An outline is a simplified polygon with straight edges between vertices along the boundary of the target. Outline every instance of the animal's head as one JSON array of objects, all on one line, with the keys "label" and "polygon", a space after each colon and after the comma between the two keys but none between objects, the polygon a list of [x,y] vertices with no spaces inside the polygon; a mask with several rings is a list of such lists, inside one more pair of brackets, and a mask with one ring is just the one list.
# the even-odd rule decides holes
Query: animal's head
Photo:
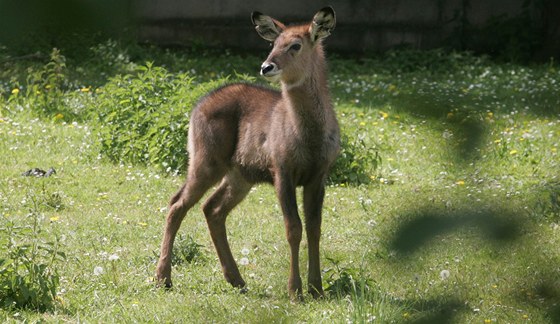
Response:
[{"label": "animal's head", "polygon": [[309,67],[316,58],[315,54],[323,39],[329,36],[336,24],[335,11],[330,7],[325,7],[315,14],[311,22],[303,25],[287,26],[277,20],[270,17],[259,12],[252,12],[252,21],[258,34],[264,39],[272,43],[273,47],[268,57],[262,64],[260,73],[267,79],[271,81],[282,81],[288,85],[295,84],[301,81]]}]

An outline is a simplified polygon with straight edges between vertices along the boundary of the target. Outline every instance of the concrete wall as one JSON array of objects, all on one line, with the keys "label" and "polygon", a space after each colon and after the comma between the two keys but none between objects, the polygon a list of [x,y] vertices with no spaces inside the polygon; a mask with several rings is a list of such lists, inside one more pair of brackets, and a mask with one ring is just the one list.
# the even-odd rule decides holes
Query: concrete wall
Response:
[{"label": "concrete wall", "polygon": [[329,49],[358,52],[369,51],[379,51],[405,44],[412,47],[423,49],[441,46],[444,40],[462,27],[467,19],[470,26],[483,25],[491,18],[502,15],[513,17],[520,14],[524,0],[338,0],[324,1],[278,0],[274,1],[236,0],[227,1],[213,0],[198,1],[192,0],[140,0],[137,13],[140,23],[139,31],[141,39],[152,41],[161,44],[172,44],[187,45],[193,43],[250,49],[265,48],[269,45],[259,38],[253,29],[250,19],[250,13],[255,10],[265,13],[286,23],[308,21],[318,9],[326,5],[332,5],[337,14],[337,28],[326,42]]}]

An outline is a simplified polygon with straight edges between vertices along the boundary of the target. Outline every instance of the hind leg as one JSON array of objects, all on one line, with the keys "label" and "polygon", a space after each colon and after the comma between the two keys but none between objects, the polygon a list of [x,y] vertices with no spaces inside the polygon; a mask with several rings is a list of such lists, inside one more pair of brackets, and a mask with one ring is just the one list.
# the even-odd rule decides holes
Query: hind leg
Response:
[{"label": "hind leg", "polygon": [[168,288],[172,286],[171,275],[171,264],[172,250],[175,238],[181,224],[187,212],[193,205],[197,203],[208,189],[222,177],[224,172],[220,172],[220,170],[212,169],[208,167],[201,166],[198,168],[191,168],[186,182],[183,186],[173,197],[170,203],[169,211],[166,220],[165,228],[161,248],[160,255],[156,270],[156,279],[158,285],[164,285]]},{"label": "hind leg", "polygon": [[217,190],[213,194],[205,203],[203,209],[214,245],[221,263],[223,273],[225,278],[232,286],[240,288],[244,287],[245,283],[241,276],[234,258],[233,257],[227,238],[226,228],[225,224],[228,213],[240,202],[245,198],[252,185],[245,180],[236,171],[232,171],[225,176]]}]

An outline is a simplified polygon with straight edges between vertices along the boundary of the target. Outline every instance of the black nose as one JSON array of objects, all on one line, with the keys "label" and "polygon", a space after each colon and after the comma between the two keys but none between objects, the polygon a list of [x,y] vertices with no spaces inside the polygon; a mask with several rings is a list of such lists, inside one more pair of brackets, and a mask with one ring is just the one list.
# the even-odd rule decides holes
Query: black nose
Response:
[{"label": "black nose", "polygon": [[264,75],[265,75],[270,72],[274,70],[275,68],[275,64],[273,63],[264,63],[261,67],[261,74]]}]

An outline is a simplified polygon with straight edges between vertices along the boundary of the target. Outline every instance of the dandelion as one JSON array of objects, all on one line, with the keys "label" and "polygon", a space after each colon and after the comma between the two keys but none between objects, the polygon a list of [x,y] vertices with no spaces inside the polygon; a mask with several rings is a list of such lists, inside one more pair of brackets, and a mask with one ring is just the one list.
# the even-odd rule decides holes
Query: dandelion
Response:
[{"label": "dandelion", "polygon": [[100,266],[96,266],[93,271],[94,275],[99,276],[103,274],[104,273],[104,269]]},{"label": "dandelion", "polygon": [[445,280],[449,278],[450,276],[450,271],[445,269],[440,272],[440,276],[441,280]]},{"label": "dandelion", "polygon": [[241,254],[245,256],[249,255],[250,251],[248,248],[244,248],[241,250]]},{"label": "dandelion", "polygon": [[109,256],[108,259],[110,261],[115,261],[119,259],[119,256],[115,254],[113,254]]},{"label": "dandelion", "polygon": [[12,94],[16,95],[21,91],[17,88],[14,88],[11,92]]},{"label": "dandelion", "polygon": [[501,139],[497,139],[495,140],[494,141],[495,144],[500,144],[502,140]]},{"label": "dandelion", "polygon": [[148,224],[144,222],[138,222],[138,226],[139,225],[143,227],[146,227]]},{"label": "dandelion", "polygon": [[60,113],[59,113],[57,114],[56,114],[54,118],[56,119],[54,120],[59,120],[64,118],[64,115]]},{"label": "dandelion", "polygon": [[517,154],[518,152],[518,151],[514,149],[515,150],[511,150],[509,153],[511,156],[512,154],[512,156]]},{"label": "dandelion", "polygon": [[461,180],[460,180],[455,183],[455,184],[459,186],[461,186],[465,185],[465,181]]},{"label": "dandelion", "polygon": [[492,320],[488,319],[486,319],[485,318],[484,323],[492,323]]},{"label": "dandelion", "polygon": [[83,87],[79,90],[83,93],[88,93],[91,89],[91,87]]},{"label": "dandelion", "polygon": [[244,257],[240,259],[239,262],[240,265],[245,266],[249,264],[249,259],[245,257]]},{"label": "dandelion", "polygon": [[55,222],[59,220],[59,216],[52,216],[54,217],[50,217],[50,221],[52,222]]},{"label": "dandelion", "polygon": [[385,112],[381,111],[380,113],[382,118],[385,119],[387,119],[389,116],[389,114]]}]

